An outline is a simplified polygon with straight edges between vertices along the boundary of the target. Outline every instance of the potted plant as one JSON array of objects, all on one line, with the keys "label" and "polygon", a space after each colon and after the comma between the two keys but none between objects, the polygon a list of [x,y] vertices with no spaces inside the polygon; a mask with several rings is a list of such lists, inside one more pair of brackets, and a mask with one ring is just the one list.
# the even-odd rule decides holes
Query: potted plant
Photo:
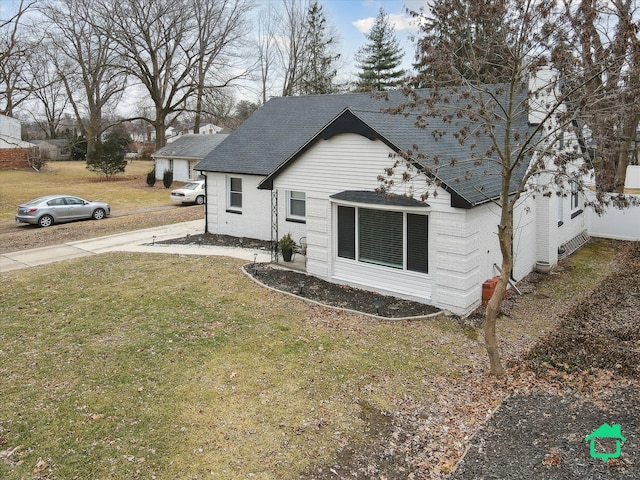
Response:
[{"label": "potted plant", "polygon": [[296,246],[296,242],[292,238],[290,232],[281,238],[278,243],[278,247],[282,254],[283,258],[285,262],[290,262],[292,258],[293,251]]}]

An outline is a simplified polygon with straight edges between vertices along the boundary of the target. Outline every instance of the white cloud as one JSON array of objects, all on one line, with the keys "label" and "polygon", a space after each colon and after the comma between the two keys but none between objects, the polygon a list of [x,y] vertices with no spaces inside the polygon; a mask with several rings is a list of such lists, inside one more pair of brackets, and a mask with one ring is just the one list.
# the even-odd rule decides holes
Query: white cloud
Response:
[{"label": "white cloud", "polygon": [[[388,14],[388,19],[390,26],[391,24],[396,32],[417,32],[417,26],[415,20],[404,13],[398,14]],[[375,23],[376,17],[369,17],[367,18],[359,19],[351,23],[356,29],[362,33],[367,33]]]},{"label": "white cloud", "polygon": [[352,23],[356,29],[362,33],[367,33],[372,27],[375,21],[375,17],[368,17],[370,18],[359,19],[353,22]]}]

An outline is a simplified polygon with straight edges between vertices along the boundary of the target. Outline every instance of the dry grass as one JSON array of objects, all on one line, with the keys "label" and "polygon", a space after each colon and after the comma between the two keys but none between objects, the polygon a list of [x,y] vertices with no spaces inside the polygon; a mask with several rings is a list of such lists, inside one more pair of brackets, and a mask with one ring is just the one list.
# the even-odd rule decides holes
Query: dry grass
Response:
[{"label": "dry grass", "polygon": [[117,176],[114,181],[106,181],[101,177],[87,170],[85,162],[51,162],[40,173],[31,169],[9,170],[0,171],[0,223],[13,221],[17,205],[41,195],[57,193],[66,193],[93,200],[107,201],[115,212],[151,206],[171,205],[168,192],[159,180],[153,188],[146,185],[146,175],[153,167],[153,161],[135,161],[126,166],[125,174]]},{"label": "dry grass", "polygon": [[[177,206],[169,200],[169,191],[158,181],[153,188],[146,185],[146,174],[154,166],[151,161],[135,161],[127,166],[126,173],[110,183],[86,170],[84,162],[51,162],[45,171],[21,170],[0,171],[0,253],[29,249],[118,233],[133,230],[204,218],[204,206]],[[112,215],[103,221],[88,221],[63,224],[44,229],[14,223],[14,217],[18,203],[53,192],[64,192],[87,198],[107,201],[112,207]],[[174,189],[182,182],[174,182]]]},{"label": "dry grass", "polygon": [[259,288],[239,271],[240,263],[236,260],[116,253],[6,274],[0,281],[0,392],[0,452],[19,447],[16,453],[0,466],[0,478],[29,478],[39,462],[48,478],[237,478],[295,478],[312,465],[330,461],[342,447],[363,442],[362,402],[379,409],[390,409],[406,398],[432,399],[430,378],[456,376],[476,357],[482,358],[481,348],[462,334],[451,321],[442,319],[425,322],[380,322],[317,307]]}]

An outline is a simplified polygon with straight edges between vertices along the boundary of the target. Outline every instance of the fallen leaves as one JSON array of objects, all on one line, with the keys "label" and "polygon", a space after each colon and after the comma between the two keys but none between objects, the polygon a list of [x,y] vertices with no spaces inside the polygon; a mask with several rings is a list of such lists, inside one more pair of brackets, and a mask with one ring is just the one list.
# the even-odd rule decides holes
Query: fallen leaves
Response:
[{"label": "fallen leaves", "polygon": [[4,464],[9,465],[16,464],[20,461],[18,451],[23,447],[19,446],[13,447],[15,448],[0,451],[0,459]]},{"label": "fallen leaves", "polygon": [[562,460],[558,449],[556,448],[552,448],[550,452],[546,454],[544,459],[543,461],[543,465],[550,466],[559,466],[562,462]]}]

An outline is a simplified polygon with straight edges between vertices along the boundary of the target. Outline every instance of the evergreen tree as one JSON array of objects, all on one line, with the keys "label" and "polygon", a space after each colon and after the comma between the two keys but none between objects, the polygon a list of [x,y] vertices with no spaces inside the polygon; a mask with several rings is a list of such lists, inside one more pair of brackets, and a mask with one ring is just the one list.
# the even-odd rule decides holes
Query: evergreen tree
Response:
[{"label": "evergreen tree", "polygon": [[418,62],[415,67],[419,74],[413,83],[418,86],[429,86],[435,83],[441,85],[448,82],[472,81],[478,83],[503,83],[509,81],[515,53],[508,47],[517,40],[509,37],[507,0],[434,0],[427,18],[421,13],[412,12],[418,18],[422,34],[417,43],[417,56]]},{"label": "evergreen tree", "polygon": [[358,74],[359,80],[357,86],[358,91],[366,91],[370,90],[383,91],[397,86],[405,75],[405,71],[399,68],[404,54],[396,37],[393,29],[383,8],[381,8],[373,26],[366,36],[368,41],[366,45],[360,48],[356,56],[358,67],[362,70]]},{"label": "evergreen tree", "polygon": [[97,142],[94,152],[89,153],[87,157],[87,169],[98,174],[104,174],[108,180],[118,173],[124,173],[127,162],[125,156],[132,141],[130,136],[122,126],[116,126],[109,130],[103,142]]},{"label": "evergreen tree", "polygon": [[306,71],[301,80],[301,94],[323,94],[335,92],[333,81],[337,73],[335,63],[341,55],[334,52],[336,41],[335,35],[327,25],[326,17],[321,7],[316,0],[311,3],[307,12],[308,45],[307,49],[308,59],[306,63]]}]

